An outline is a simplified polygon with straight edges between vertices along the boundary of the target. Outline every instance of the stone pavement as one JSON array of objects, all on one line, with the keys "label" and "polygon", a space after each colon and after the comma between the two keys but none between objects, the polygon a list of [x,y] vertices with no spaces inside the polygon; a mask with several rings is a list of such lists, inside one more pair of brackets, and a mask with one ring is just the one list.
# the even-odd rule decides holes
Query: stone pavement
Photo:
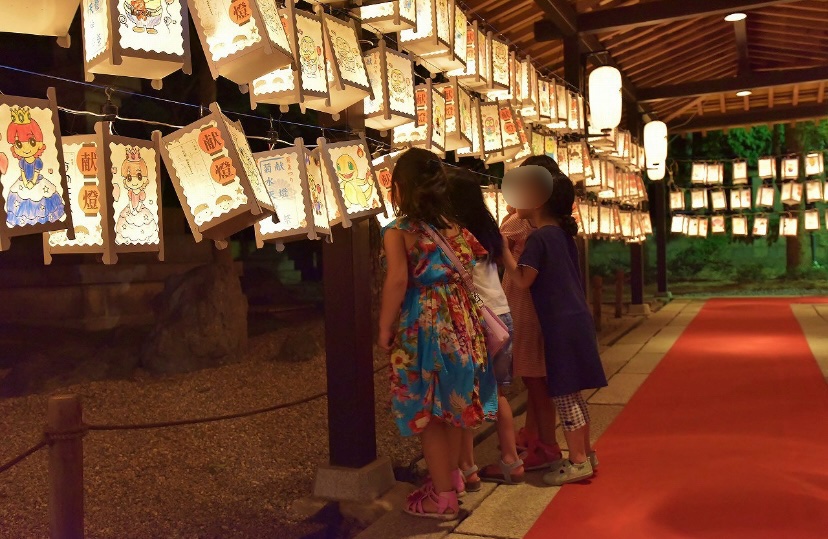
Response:
[{"label": "stone pavement", "polygon": [[[560,489],[542,484],[540,471],[527,474],[527,483],[519,486],[499,486],[485,483],[481,492],[468,494],[462,498],[460,521],[442,522],[408,516],[400,511],[393,511],[383,516],[359,535],[356,539],[521,539]],[[598,439],[700,310],[704,302],[678,299],[668,304],[636,326],[607,348],[602,347],[602,362],[609,381],[609,386],[587,394],[591,409],[593,439]],[[822,350],[822,371],[828,375],[828,333],[825,329],[828,318],[828,306],[801,306],[800,324],[814,328],[809,339],[813,350]],[[479,465],[495,462],[499,457],[497,436],[488,436],[476,448],[476,457]],[[523,425],[525,414],[515,418],[518,427]],[[566,446],[559,429],[559,443]]]}]

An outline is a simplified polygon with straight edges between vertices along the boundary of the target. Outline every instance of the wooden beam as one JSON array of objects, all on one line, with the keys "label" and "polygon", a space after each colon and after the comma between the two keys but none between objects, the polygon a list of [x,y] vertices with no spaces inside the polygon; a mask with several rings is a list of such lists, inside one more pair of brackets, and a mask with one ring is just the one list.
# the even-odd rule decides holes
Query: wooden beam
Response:
[{"label": "wooden beam", "polygon": [[799,96],[800,88],[798,84],[795,84],[793,88],[792,103],[793,106],[797,106],[799,103]]},{"label": "wooden beam", "polygon": [[746,20],[741,20],[733,23],[734,30],[735,34],[736,46],[739,57],[737,75],[742,76],[749,74],[751,70],[750,65],[748,45]]},{"label": "wooden beam", "polygon": [[727,111],[725,94],[720,94],[720,110],[722,114],[726,113]]},{"label": "wooden beam", "polygon": [[685,105],[679,108],[667,115],[661,120],[668,124],[672,120],[680,116],[685,112],[689,110],[698,106],[706,98],[703,96],[691,100]]},{"label": "wooden beam", "polygon": [[825,91],[825,81],[821,81],[818,89],[817,98],[817,103],[822,103],[824,99]]},{"label": "wooden beam", "polygon": [[[684,0],[661,0],[622,7],[594,11],[578,15],[572,26],[582,33],[593,34],[678,21],[690,18],[697,18],[714,15],[725,14],[791,2],[795,0],[758,1],[754,0],[710,0],[691,2]],[[552,0],[542,0],[547,3]]]},{"label": "wooden beam", "polygon": [[743,106],[745,111],[749,111],[750,109],[750,96],[744,96],[743,99]]},{"label": "wooden beam", "polygon": [[768,90],[768,107],[773,109],[774,105],[774,89],[775,88],[771,87]]},{"label": "wooden beam", "polygon": [[670,132],[684,132],[703,131],[764,124],[786,123],[806,120],[828,118],[828,111],[824,105],[809,105],[811,106],[788,107],[778,107],[774,109],[758,109],[742,112],[711,116],[697,117],[685,123],[680,123],[670,128]]},{"label": "wooden beam", "polygon": [[753,90],[775,86],[824,81],[828,79],[828,64],[817,68],[795,69],[756,73],[744,76],[701,81],[642,89],[638,89],[639,101],[644,102],[658,101],[666,99],[733,92],[745,89]]}]

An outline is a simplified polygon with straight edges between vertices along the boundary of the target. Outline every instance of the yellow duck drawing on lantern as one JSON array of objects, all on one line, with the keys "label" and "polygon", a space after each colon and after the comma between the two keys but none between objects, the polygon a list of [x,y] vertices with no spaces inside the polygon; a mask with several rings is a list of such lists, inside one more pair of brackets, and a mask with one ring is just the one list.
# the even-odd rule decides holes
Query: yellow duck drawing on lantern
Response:
[{"label": "yellow duck drawing on lantern", "polygon": [[336,171],[345,201],[351,206],[358,206],[366,209],[372,196],[373,186],[365,177],[359,179],[357,165],[354,159],[349,154],[343,154],[336,160]]}]

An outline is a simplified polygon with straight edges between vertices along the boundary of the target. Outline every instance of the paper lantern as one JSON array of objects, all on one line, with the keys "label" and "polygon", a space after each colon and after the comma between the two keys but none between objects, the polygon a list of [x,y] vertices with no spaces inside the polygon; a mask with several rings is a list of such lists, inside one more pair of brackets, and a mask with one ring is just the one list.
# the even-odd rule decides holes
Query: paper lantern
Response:
[{"label": "paper lantern", "polygon": [[706,183],[710,185],[721,185],[723,182],[723,164],[719,163],[711,163],[706,165]]},{"label": "paper lantern", "polygon": [[619,220],[621,228],[621,235],[625,238],[633,238],[633,234],[632,211],[619,210]]},{"label": "paper lantern", "polygon": [[435,85],[435,88],[445,97],[445,130],[446,134],[445,151],[451,151],[461,148],[470,147],[472,140],[471,102],[471,95],[463,88],[458,85],[457,78],[452,78],[449,82]]},{"label": "paper lantern", "polygon": [[532,64],[529,58],[525,58],[520,64],[520,78],[519,83],[521,99],[521,103],[517,104],[518,110],[526,123],[535,122],[541,119],[539,108],[540,95],[542,91],[545,93],[545,114],[544,118],[548,121],[549,115],[549,93],[548,82],[541,86],[537,71]]},{"label": "paper lantern", "polygon": [[416,26],[412,29],[405,29],[400,32],[398,41],[400,46],[411,53],[419,56],[447,54],[453,49],[453,38],[454,34],[452,22],[455,11],[455,0],[416,0]]},{"label": "paper lantern", "polygon": [[740,185],[748,183],[747,162],[745,161],[733,161],[733,170],[732,181],[733,185]]},{"label": "paper lantern", "polygon": [[398,157],[404,152],[393,152],[382,156],[372,161],[373,166],[378,185],[384,202],[385,214],[377,213],[376,218],[381,227],[386,227],[397,218],[390,191],[393,171]]},{"label": "paper lantern", "polygon": [[214,240],[219,248],[226,247],[226,239],[233,234],[250,226],[261,219],[276,215],[274,206],[240,125],[231,121],[222,113],[217,104],[210,104],[211,113],[188,126],[162,138],[161,154],[194,237],[198,243],[204,237]]},{"label": "paper lantern", "polygon": [[8,249],[12,237],[68,228],[72,237],[72,214],[61,140],[59,119],[54,88],[48,88],[47,99],[33,99],[0,94],[0,188],[0,251]]},{"label": "paper lantern", "polygon": [[757,197],[756,204],[758,208],[760,206],[765,207],[774,207],[775,191],[774,186],[765,185],[760,187],[757,193]]},{"label": "paper lantern", "polygon": [[734,216],[731,221],[732,231],[733,236],[746,236],[748,232],[747,221],[747,217],[743,216]]},{"label": "paper lantern", "polygon": [[649,212],[641,212],[641,221],[642,233],[645,235],[651,235],[653,232],[651,217]]},{"label": "paper lantern", "polygon": [[763,216],[756,216],[754,219],[752,234],[755,236],[766,236],[768,232],[769,221],[767,217]]},{"label": "paper lantern", "polygon": [[710,192],[711,204],[711,208],[715,211],[722,211],[727,209],[727,199],[723,190],[714,190]]},{"label": "paper lantern", "polygon": [[796,217],[784,216],[780,218],[779,233],[780,236],[796,236],[798,231],[798,220]]},{"label": "paper lantern", "polygon": [[[450,23],[453,30],[449,48],[446,52],[426,53],[422,54],[423,64],[432,71],[451,71],[464,69],[466,64],[467,50],[466,42],[468,22],[466,16],[460,8],[454,5],[454,1],[451,0],[451,6],[452,14]],[[447,0],[438,0],[438,9],[442,9],[440,5]]]},{"label": "paper lantern", "polygon": [[553,83],[545,79],[538,78],[537,85],[537,107],[535,120],[542,124],[549,124],[552,120],[553,115],[557,116],[553,103],[554,93]]},{"label": "paper lantern", "polygon": [[585,128],[583,120],[583,97],[573,91],[568,93],[567,97],[568,101],[568,116],[567,122],[568,128],[572,131],[579,131]]},{"label": "paper lantern", "polygon": [[780,198],[783,204],[788,205],[798,205],[801,203],[803,191],[802,184],[794,182],[786,182],[782,184],[781,189]]},{"label": "paper lantern", "polygon": [[613,211],[611,206],[603,205],[599,207],[599,212],[598,233],[604,237],[610,237],[614,234],[615,228],[613,217]]},{"label": "paper lantern", "polygon": [[709,226],[709,219],[706,217],[698,217],[698,227],[697,236],[706,238],[708,236]]},{"label": "paper lantern", "polygon": [[376,179],[367,143],[363,136],[358,139],[335,143],[329,143],[323,138],[317,139],[317,149],[322,181],[329,187],[333,202],[328,201],[329,209],[334,204],[338,209],[339,217],[330,220],[332,225],[341,224],[345,227],[350,227],[355,220],[384,213],[385,207]]},{"label": "paper lantern", "polygon": [[710,229],[713,234],[722,234],[726,233],[726,228],[725,217],[722,215],[716,215],[711,217],[710,222]]},{"label": "paper lantern", "polygon": [[684,233],[685,220],[686,216],[678,214],[680,215],[674,215],[671,220],[671,233]]},{"label": "paper lantern", "polygon": [[70,45],[69,29],[81,0],[6,0],[0,4],[0,32],[5,32],[58,37],[58,44],[67,49]]},{"label": "paper lantern", "polygon": [[489,186],[491,187],[483,187],[482,191],[484,203],[487,209],[495,220],[497,220],[498,214],[498,188]]},{"label": "paper lantern", "polygon": [[569,175],[569,148],[568,144],[561,144],[557,146],[557,155],[552,158],[558,163],[559,168],[564,175]]},{"label": "paper lantern", "polygon": [[771,157],[766,157],[758,159],[758,176],[762,179],[767,179],[776,178],[776,162],[775,158]]},{"label": "paper lantern", "polygon": [[805,189],[808,203],[814,203],[823,200],[823,190],[821,181],[818,179],[810,180],[805,183]]},{"label": "paper lantern", "polygon": [[664,178],[664,165],[667,155],[667,137],[668,133],[666,123],[658,121],[651,121],[644,125],[644,147],[646,159],[646,167],[650,180],[659,180]]},{"label": "paper lantern", "polygon": [[592,172],[591,176],[586,177],[585,184],[586,190],[590,192],[597,192],[601,190],[604,181],[604,177],[607,165],[606,161],[602,159],[595,160],[591,165]]},{"label": "paper lantern", "polygon": [[83,37],[84,67],[87,81],[92,81],[96,74],[123,76],[153,80],[153,87],[161,89],[161,79],[180,69],[191,75],[189,40],[189,24],[186,0],[82,0],[81,5]]},{"label": "paper lantern", "polygon": [[552,119],[558,122],[562,122],[564,127],[568,126],[569,112],[569,93],[565,85],[560,82],[556,81],[554,89],[555,91],[555,106],[553,110],[556,114],[556,118]]},{"label": "paper lantern", "polygon": [[811,152],[806,155],[805,160],[805,174],[808,176],[812,176],[822,174],[824,171],[824,156],[822,152]]},{"label": "paper lantern", "polygon": [[284,249],[284,243],[293,240],[308,239],[315,240],[331,234],[328,218],[327,203],[322,185],[314,181],[312,185],[307,173],[307,166],[311,158],[311,152],[306,149],[301,138],[297,138],[293,147],[252,154],[279,218],[278,222],[268,219],[263,219],[255,223],[255,234],[257,246],[261,249],[265,242],[274,242],[280,252]]},{"label": "paper lantern", "polygon": [[797,179],[799,175],[799,157],[789,157],[782,160],[782,173],[783,179]]},{"label": "paper lantern", "polygon": [[478,90],[486,88],[489,84],[490,62],[486,53],[486,35],[479,29],[477,21],[472,21],[467,27],[465,36],[466,56],[466,61],[465,68],[452,70],[446,74],[450,77],[457,77],[467,87],[474,90]]},{"label": "paper lantern", "polygon": [[691,190],[691,209],[695,210],[704,208],[705,210],[707,207],[707,194],[706,190],[700,189]]},{"label": "paper lantern", "polygon": [[692,183],[703,184],[707,182],[707,163],[694,162],[692,165],[691,180]]},{"label": "paper lantern", "polygon": [[683,191],[671,191],[670,194],[670,210],[683,210],[685,205],[685,196]]},{"label": "paper lantern", "polygon": [[415,100],[417,112],[417,121],[394,128],[392,135],[392,142],[397,146],[402,145],[422,147],[442,156],[445,150],[445,97],[432,86],[431,79],[427,79],[426,84],[418,85],[415,90]]},{"label": "paper lantern", "polygon": [[541,133],[537,131],[530,130],[530,145],[532,149],[532,154],[537,156],[538,155],[545,155],[545,136]]},{"label": "paper lantern", "polygon": [[286,2],[286,8],[277,11],[288,40],[289,48],[298,60],[292,65],[274,70],[252,80],[249,86],[251,108],[255,108],[258,103],[280,104],[282,112],[286,112],[290,104],[299,103],[303,111],[308,102],[317,103],[324,107],[330,100],[328,60],[328,48],[325,41],[322,18],[311,13],[295,9],[293,2]]},{"label": "paper lantern", "polygon": [[584,155],[587,151],[586,144],[583,142],[576,142],[568,145],[568,175],[573,182],[579,181],[585,179],[584,168]]},{"label": "paper lantern", "polygon": [[294,56],[291,45],[275,4],[272,0],[187,0],[196,30],[199,36],[213,78],[224,77],[238,84],[243,85],[277,69],[294,65]]},{"label": "paper lantern", "polygon": [[622,86],[621,75],[617,68],[609,66],[602,66],[595,69],[590,73],[588,85],[590,110],[592,126],[598,131],[608,130],[618,126],[621,120],[622,108]]},{"label": "paper lantern", "polygon": [[482,150],[486,156],[492,155],[496,157],[503,151],[503,144],[502,127],[499,110],[499,104],[496,102],[485,102],[480,104],[480,117],[482,129]]},{"label": "paper lantern", "polygon": [[741,189],[732,189],[729,194],[730,198],[730,209],[734,211],[739,209],[743,209],[741,201]]},{"label": "paper lantern", "polygon": [[479,99],[472,97],[470,111],[471,135],[471,144],[464,148],[458,148],[455,152],[456,159],[463,157],[474,157],[483,158],[483,146],[482,142],[484,137],[483,133]]},{"label": "paper lantern", "polygon": [[53,254],[81,253],[100,254],[105,265],[117,263],[117,253],[148,252],[157,253],[159,261],[164,259],[160,162],[160,134],[154,134],[152,141],[148,141],[113,135],[110,122],[96,123],[94,135],[83,135],[63,138],[63,148],[73,221],[73,235],[67,229],[44,233],[44,263],[51,264]]},{"label": "paper lantern", "polygon": [[487,35],[487,47],[489,55],[489,64],[491,67],[489,88],[494,91],[509,90],[510,84],[513,79],[511,71],[511,58],[509,52],[509,48],[506,42],[495,37],[490,31]]},{"label": "paper lantern", "polygon": [[356,8],[352,11],[360,21],[363,28],[369,31],[387,34],[413,29],[416,25],[417,16],[415,0],[393,0]]},{"label": "paper lantern", "polygon": [[413,62],[408,56],[387,48],[384,40],[379,40],[379,47],[368,52],[365,56],[365,64],[373,91],[373,98],[365,97],[364,104],[365,126],[383,131],[414,121],[416,117],[416,108],[414,94],[414,71]]},{"label": "paper lantern", "polygon": [[[501,162],[514,158],[521,150],[523,145],[518,126],[516,122],[516,116],[508,101],[498,101],[495,106],[497,113],[497,117],[500,128],[501,140],[501,147],[498,151],[487,152],[484,160],[486,164]],[[488,125],[491,117],[486,115],[491,113],[492,109],[486,103],[484,112],[484,105],[481,105],[481,116],[483,117],[484,135],[484,140],[486,142]]]},{"label": "paper lantern", "polygon": [[805,230],[812,231],[819,230],[820,226],[819,211],[815,209],[804,212],[804,226]]},{"label": "paper lantern", "polygon": [[[520,141],[521,145],[516,155],[505,162],[505,170],[510,170],[521,165],[525,159],[532,155],[532,151],[528,135],[528,129],[523,122],[521,115],[519,113],[515,113],[514,121]],[[588,161],[587,159],[585,166]]]}]

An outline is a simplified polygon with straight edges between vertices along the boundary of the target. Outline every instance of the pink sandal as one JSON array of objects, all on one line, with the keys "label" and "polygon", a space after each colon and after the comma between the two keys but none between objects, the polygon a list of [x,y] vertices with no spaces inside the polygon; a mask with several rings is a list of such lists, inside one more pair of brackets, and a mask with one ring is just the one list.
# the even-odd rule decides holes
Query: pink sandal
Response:
[{"label": "pink sandal", "polygon": [[[443,520],[453,520],[459,517],[459,506],[456,492],[452,491],[448,492],[437,493],[431,484],[412,493],[408,498],[408,502],[404,511],[413,516]],[[426,511],[424,504],[427,500],[432,502],[436,506],[436,510],[432,512]]]},{"label": "pink sandal", "polygon": [[[459,469],[452,470],[452,484],[458,497],[461,497],[465,495],[467,491],[475,492],[481,489],[478,481],[477,490],[472,489],[468,489],[465,480],[465,476],[466,472],[464,472]],[[429,488],[433,488],[433,481],[430,475],[423,481],[422,489]],[[478,470],[475,466],[472,472],[469,472],[470,475]]]}]

